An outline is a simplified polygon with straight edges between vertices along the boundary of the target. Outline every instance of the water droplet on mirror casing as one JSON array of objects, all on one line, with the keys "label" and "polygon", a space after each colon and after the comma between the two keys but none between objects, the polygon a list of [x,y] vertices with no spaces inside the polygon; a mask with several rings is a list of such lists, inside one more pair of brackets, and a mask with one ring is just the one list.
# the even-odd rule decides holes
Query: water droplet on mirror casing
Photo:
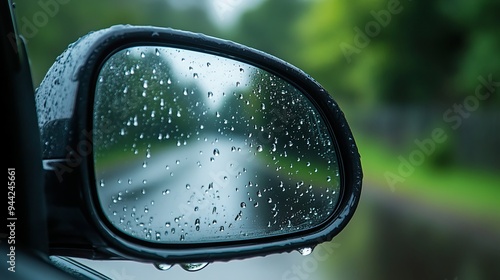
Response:
[{"label": "water droplet on mirror casing", "polygon": [[174,266],[173,264],[158,263],[154,263],[155,268],[158,268],[156,269],[164,271],[168,270]]},{"label": "water droplet on mirror casing", "polygon": [[210,263],[188,263],[184,264],[179,264],[183,269],[187,271],[192,272],[198,271],[206,267]]},{"label": "water droplet on mirror casing", "polygon": [[109,222],[122,232],[135,238],[151,242],[171,244],[228,241],[296,233],[326,221],[335,211],[341,191],[338,161],[329,128],[307,96],[288,82],[262,69],[234,60],[203,53],[169,47],[141,46],[128,48],[111,56],[103,65],[98,77],[108,77],[96,86],[93,115],[93,131],[107,132],[93,134],[95,182],[99,201]]},{"label": "water droplet on mirror casing", "polygon": [[306,248],[301,248],[297,250],[302,256],[306,256],[310,255],[313,251],[314,250],[310,247],[304,247]]}]

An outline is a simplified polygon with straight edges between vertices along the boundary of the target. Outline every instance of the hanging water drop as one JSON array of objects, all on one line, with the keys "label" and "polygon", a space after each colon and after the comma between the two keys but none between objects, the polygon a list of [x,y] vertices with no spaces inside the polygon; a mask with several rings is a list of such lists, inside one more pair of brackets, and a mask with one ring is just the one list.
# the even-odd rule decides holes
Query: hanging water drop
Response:
[{"label": "hanging water drop", "polygon": [[158,268],[156,269],[164,271],[168,270],[173,267],[173,264],[158,263],[154,263],[155,268]]},{"label": "hanging water drop", "polygon": [[306,248],[301,248],[297,250],[302,256],[306,256],[310,255],[313,251],[313,249],[309,247],[304,247]]},{"label": "hanging water drop", "polygon": [[209,263],[187,263],[185,264],[180,264],[180,265],[183,269],[187,271],[192,272],[198,271],[206,267]]}]

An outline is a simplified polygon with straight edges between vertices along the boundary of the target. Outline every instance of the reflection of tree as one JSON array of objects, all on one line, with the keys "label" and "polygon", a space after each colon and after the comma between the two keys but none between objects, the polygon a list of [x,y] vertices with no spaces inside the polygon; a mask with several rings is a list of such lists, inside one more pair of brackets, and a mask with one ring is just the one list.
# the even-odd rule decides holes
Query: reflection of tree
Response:
[{"label": "reflection of tree", "polygon": [[189,95],[184,96],[184,92],[190,85],[182,85],[172,82],[175,76],[167,62],[161,59],[157,54],[158,49],[154,47],[141,47],[123,51],[114,55],[106,64],[100,73],[104,80],[98,85],[95,107],[96,114],[95,118],[95,126],[98,132],[101,119],[113,124],[111,133],[106,135],[106,150],[110,151],[114,150],[121,151],[125,147],[134,153],[141,149],[149,149],[156,144],[161,143],[165,145],[175,145],[179,142],[184,142],[195,129],[197,122],[192,115],[186,114],[185,110],[189,110],[193,97]]}]

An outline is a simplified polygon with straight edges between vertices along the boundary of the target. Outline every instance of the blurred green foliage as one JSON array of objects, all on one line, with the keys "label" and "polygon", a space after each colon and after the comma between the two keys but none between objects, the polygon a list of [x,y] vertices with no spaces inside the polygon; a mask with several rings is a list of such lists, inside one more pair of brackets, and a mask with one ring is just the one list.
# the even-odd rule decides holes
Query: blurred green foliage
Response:
[{"label": "blurred green foliage", "polygon": [[[500,19],[496,14],[500,7],[498,2],[486,0],[480,1],[416,1],[380,0],[376,1],[357,1],[353,3],[345,1],[322,1],[311,7],[310,11],[296,24],[304,46],[301,55],[304,64],[310,66],[311,74],[320,78],[322,83],[351,98],[357,98],[358,102],[374,102],[440,104],[447,105],[474,93],[479,75],[497,74],[500,69],[498,54],[500,47],[500,39],[497,28],[500,23]],[[357,45],[356,36],[360,36],[357,27],[368,41]],[[351,45],[357,51],[344,50],[340,47],[343,43]],[[498,106],[499,98],[495,97],[494,103]]]}]

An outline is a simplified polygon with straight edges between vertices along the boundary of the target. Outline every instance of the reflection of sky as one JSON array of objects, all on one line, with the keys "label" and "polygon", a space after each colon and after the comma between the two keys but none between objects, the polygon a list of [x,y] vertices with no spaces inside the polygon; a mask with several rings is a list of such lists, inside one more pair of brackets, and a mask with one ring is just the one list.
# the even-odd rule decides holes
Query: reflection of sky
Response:
[{"label": "reflection of sky", "polygon": [[190,84],[195,78],[198,89],[205,93],[204,98],[205,103],[210,104],[211,109],[216,110],[223,104],[223,94],[227,95],[234,91],[237,87],[245,87],[249,82],[255,69],[254,67],[244,63],[233,60],[204,53],[186,50],[172,49],[165,51],[161,51],[161,58],[165,59],[170,67],[172,68],[171,72],[175,77],[176,82],[180,84]]}]

